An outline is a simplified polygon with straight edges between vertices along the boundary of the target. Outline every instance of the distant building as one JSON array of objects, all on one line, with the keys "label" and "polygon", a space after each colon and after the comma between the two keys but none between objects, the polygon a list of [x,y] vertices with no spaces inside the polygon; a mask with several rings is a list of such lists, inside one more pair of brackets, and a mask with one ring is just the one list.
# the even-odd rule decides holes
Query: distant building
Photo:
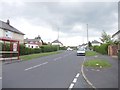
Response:
[{"label": "distant building", "polygon": [[102,44],[96,40],[95,40],[91,42],[92,46],[100,46]]},{"label": "distant building", "polygon": [[42,41],[40,37],[39,36],[34,39],[27,39],[29,38],[25,39],[24,40],[25,46],[29,48],[40,48],[38,47],[42,46]]},{"label": "distant building", "polygon": [[83,44],[78,46],[77,48],[87,48],[87,43],[85,44],[84,42]]},{"label": "distant building", "polygon": [[63,45],[60,41],[56,40],[54,41],[50,44],[55,45],[60,45],[58,46],[63,47]]},{"label": "distant building", "polygon": [[7,22],[4,22],[0,20],[0,38],[4,38],[13,39],[20,41],[20,43],[24,43],[24,35],[26,35],[14,27],[10,25],[10,21],[8,19]]}]

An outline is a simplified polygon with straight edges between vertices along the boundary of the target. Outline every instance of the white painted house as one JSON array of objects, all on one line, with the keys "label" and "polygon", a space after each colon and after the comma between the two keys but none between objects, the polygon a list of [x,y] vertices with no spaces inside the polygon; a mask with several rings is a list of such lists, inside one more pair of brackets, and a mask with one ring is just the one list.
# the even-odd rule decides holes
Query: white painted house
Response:
[{"label": "white painted house", "polygon": [[113,40],[116,41],[120,41],[120,30],[119,30],[114,34],[112,36]]},{"label": "white painted house", "polygon": [[37,38],[33,39],[24,39],[25,46],[29,48],[38,48],[42,45],[42,41],[39,35]]},{"label": "white painted house", "polygon": [[91,42],[92,46],[100,46],[102,44],[96,40],[95,40]]},{"label": "white painted house", "polygon": [[63,44],[58,40],[53,41],[51,44],[54,45],[60,45],[58,46],[63,47]]}]

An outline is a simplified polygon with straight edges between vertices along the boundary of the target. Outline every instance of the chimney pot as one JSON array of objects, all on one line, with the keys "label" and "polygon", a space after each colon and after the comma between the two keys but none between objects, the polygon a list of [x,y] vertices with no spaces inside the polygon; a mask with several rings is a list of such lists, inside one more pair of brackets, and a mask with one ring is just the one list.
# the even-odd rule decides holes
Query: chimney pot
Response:
[{"label": "chimney pot", "polygon": [[7,21],[8,26],[10,23],[9,18]]}]

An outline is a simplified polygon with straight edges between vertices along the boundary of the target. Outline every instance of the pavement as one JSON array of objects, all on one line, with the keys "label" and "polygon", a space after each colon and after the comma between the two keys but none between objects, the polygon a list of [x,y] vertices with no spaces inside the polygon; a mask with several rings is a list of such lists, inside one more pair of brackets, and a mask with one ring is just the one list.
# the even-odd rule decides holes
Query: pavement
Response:
[{"label": "pavement", "polygon": [[62,51],[62,53],[48,56],[43,57],[31,60],[19,62],[11,63],[12,64],[7,64],[3,63],[2,68],[2,87],[5,88],[89,88],[89,86],[84,79],[81,73],[81,67],[84,60],[85,56],[78,56],[76,55],[76,51]]},{"label": "pavement", "polygon": [[91,83],[93,87],[98,88],[118,88],[118,60],[119,59],[115,58],[105,55],[99,55],[95,56],[90,56],[85,58],[85,61],[93,59],[97,59],[95,58],[100,59],[107,60],[112,66],[113,67],[105,68],[104,69],[102,68],[103,69],[98,68],[97,69],[93,68],[87,67],[84,66],[83,70],[85,75],[86,76],[88,81],[90,81],[90,83]]}]

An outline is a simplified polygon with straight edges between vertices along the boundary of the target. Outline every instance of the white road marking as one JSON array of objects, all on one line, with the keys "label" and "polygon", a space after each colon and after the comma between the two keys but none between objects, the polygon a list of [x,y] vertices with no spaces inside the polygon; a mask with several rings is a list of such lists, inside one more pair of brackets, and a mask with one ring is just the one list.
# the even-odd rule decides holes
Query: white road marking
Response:
[{"label": "white road marking", "polygon": [[74,78],[73,83],[76,83],[77,82],[77,78]]},{"label": "white road marking", "polygon": [[78,78],[80,74],[78,73],[76,76],[76,78]]},{"label": "white road marking", "polygon": [[69,87],[69,89],[72,89],[77,81],[77,77],[78,78],[80,74],[78,73],[72,82]]},{"label": "white road marking", "polygon": [[36,68],[42,65],[44,65],[48,63],[49,62],[46,62],[44,63],[31,67],[24,70],[25,71]]},{"label": "white road marking", "polygon": [[63,57],[57,57],[59,58],[55,58],[54,61],[55,61],[62,58]]},{"label": "white road marking", "polygon": [[69,88],[70,89],[72,89],[74,85],[73,83],[72,83]]}]

